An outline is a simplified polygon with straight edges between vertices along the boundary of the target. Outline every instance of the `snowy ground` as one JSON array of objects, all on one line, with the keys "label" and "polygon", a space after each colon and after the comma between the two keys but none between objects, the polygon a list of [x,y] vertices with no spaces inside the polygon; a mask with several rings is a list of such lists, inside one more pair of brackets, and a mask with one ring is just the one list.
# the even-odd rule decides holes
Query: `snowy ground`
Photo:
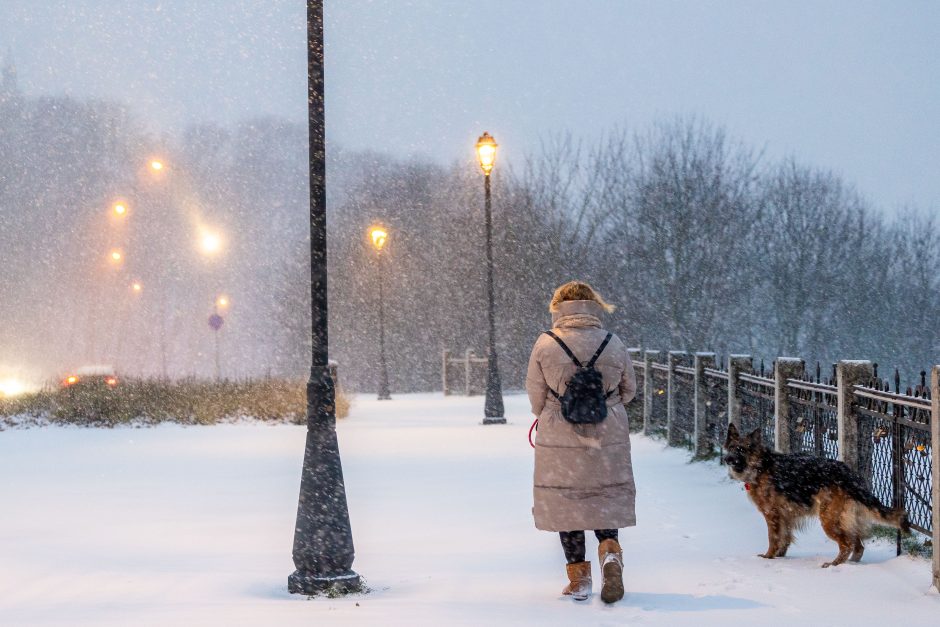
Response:
[{"label": "snowy ground", "polygon": [[286,593],[304,437],[303,427],[250,424],[110,430],[51,427],[0,432],[0,623],[4,625],[648,625],[937,625],[940,595],[930,590],[929,562],[894,555],[892,544],[871,543],[862,563],[823,570],[818,566],[836,552],[816,525],[803,534],[787,559],[768,561],[754,555],[766,548],[764,524],[741,490],[716,464],[687,464],[685,454],[640,437],[633,440],[639,526],[622,532],[627,597],[609,608],[596,597],[581,605],[558,595],[564,583],[563,557],[556,536],[533,529],[530,512],[531,451],[525,437],[530,423],[524,396],[506,397],[509,426],[480,426],[482,400],[416,394],[381,403],[359,396],[350,418],[338,424],[357,555],[354,566],[374,592],[341,599],[307,599]]}]

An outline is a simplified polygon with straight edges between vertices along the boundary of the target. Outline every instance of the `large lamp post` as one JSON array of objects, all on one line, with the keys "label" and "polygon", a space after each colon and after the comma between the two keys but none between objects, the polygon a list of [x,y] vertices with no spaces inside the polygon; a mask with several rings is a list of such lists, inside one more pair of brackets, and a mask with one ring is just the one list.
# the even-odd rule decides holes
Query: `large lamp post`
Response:
[{"label": "large lamp post", "polygon": [[487,382],[483,424],[506,424],[495,345],[495,320],[493,274],[491,198],[491,188],[490,175],[495,163],[497,144],[492,136],[485,131],[476,144],[477,155],[484,174],[485,213],[488,311],[488,327]]},{"label": "large lamp post", "polygon": [[369,233],[372,244],[376,251],[378,268],[379,299],[379,345],[380,377],[378,389],[378,400],[391,400],[389,387],[385,347],[384,316],[384,256],[382,252],[388,238],[388,234],[386,230],[380,227],[373,227]]},{"label": "large lamp post", "polygon": [[307,433],[293,546],[293,559],[296,570],[287,578],[290,593],[311,594],[326,592],[342,594],[361,590],[360,577],[350,569],[355,558],[341,463],[335,428],[335,390],[328,366],[327,267],[326,226],[323,13],[323,0],[307,0],[308,42],[308,101],[309,123],[312,362],[307,389]]}]

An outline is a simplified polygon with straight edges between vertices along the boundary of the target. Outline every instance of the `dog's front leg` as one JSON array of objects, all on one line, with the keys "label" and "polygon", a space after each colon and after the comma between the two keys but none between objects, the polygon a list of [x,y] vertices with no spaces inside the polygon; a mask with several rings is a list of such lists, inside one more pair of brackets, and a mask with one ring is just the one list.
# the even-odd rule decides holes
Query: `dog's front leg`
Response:
[{"label": "dog's front leg", "polygon": [[778,542],[780,537],[781,529],[780,527],[781,523],[775,515],[771,514],[764,514],[768,532],[768,548],[766,553],[757,556],[767,559],[774,559],[777,555],[779,548]]}]

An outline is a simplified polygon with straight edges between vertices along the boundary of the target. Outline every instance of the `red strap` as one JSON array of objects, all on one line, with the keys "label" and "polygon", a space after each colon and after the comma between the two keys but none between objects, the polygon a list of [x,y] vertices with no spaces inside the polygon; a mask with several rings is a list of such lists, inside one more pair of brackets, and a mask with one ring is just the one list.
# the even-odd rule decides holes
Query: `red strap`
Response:
[{"label": "red strap", "polygon": [[528,436],[529,442],[533,449],[535,446],[532,440],[532,435],[533,431],[537,431],[538,422],[537,418],[532,424],[529,431]]}]

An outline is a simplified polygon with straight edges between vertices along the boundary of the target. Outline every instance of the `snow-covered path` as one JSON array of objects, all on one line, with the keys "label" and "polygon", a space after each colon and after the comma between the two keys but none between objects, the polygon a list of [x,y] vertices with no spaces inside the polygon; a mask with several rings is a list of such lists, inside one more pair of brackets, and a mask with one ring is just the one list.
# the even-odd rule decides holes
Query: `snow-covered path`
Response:
[{"label": "snow-covered path", "polygon": [[558,596],[564,581],[563,557],[556,536],[533,529],[530,515],[532,455],[525,436],[530,423],[524,396],[506,396],[508,426],[480,426],[482,398],[444,398],[439,395],[412,395],[381,403],[359,396],[351,416],[338,426],[357,554],[354,566],[374,592],[341,599],[307,599],[286,593],[304,433],[303,427],[244,424],[208,427],[98,430],[58,428],[3,431],[0,441],[0,625],[647,625],[937,625],[940,614],[940,595],[930,590],[928,561],[894,557],[893,545],[871,542],[862,563],[823,570],[818,565],[836,552],[817,525],[802,534],[787,559],[767,561],[754,556],[765,548],[764,524],[741,490],[716,464],[688,464],[684,453],[643,438],[633,439],[639,526],[622,532],[627,597],[609,608],[596,597],[582,605]]}]

